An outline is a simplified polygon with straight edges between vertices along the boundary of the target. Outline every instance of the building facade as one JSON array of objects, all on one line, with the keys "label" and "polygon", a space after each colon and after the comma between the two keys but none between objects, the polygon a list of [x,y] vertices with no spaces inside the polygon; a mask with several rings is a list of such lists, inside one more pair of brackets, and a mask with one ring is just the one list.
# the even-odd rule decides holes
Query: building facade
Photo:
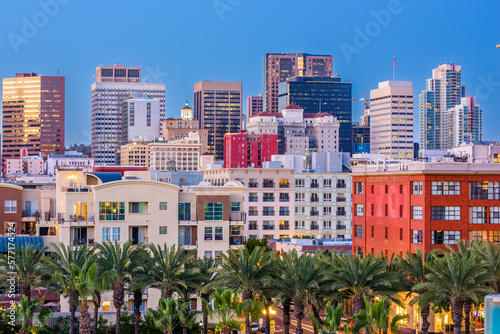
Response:
[{"label": "building facade", "polygon": [[432,78],[426,80],[426,89],[420,94],[419,101],[420,133],[420,138],[419,143],[422,150],[446,149],[446,134],[441,131],[445,128],[445,122],[444,113],[449,109],[460,103],[461,98],[465,96],[465,86],[462,85],[462,70],[461,66],[452,64],[443,64],[432,70]]},{"label": "building facade", "polygon": [[342,82],[340,76],[337,75],[332,77],[317,77],[307,76],[299,77],[297,76],[291,77],[278,85],[278,104],[279,110],[293,103],[303,108],[305,113],[328,113],[336,117],[340,125],[340,146],[339,151],[346,152],[350,152],[351,148],[352,97],[352,83]]},{"label": "building facade", "polygon": [[91,170],[95,165],[94,158],[88,156],[76,151],[67,151],[61,155],[51,155],[47,157],[46,162],[46,175],[55,175],[57,169],[87,169]]},{"label": "building facade", "polygon": [[171,141],[158,141],[149,143],[149,165],[150,169],[158,171],[199,171],[200,167],[201,144],[198,133],[192,132],[191,134],[179,140]]},{"label": "building facade", "polygon": [[107,164],[116,165],[120,165],[120,158],[119,154],[122,137],[123,126],[125,122],[124,102],[128,99],[135,93],[144,94],[160,101],[160,119],[163,119],[165,114],[165,84],[159,83],[142,83],[140,75],[140,67],[124,67],[119,64],[112,66],[99,66],[96,70],[96,82],[92,84],[91,88],[92,94],[92,138],[91,151],[97,165],[102,165]]},{"label": "building facade", "polygon": [[134,141],[121,146],[121,152],[120,157],[121,161],[120,166],[134,166],[149,167],[150,151],[149,146],[149,142],[139,141]]},{"label": "building facade", "polygon": [[223,160],[224,135],[227,133],[239,133],[241,129],[242,113],[242,82],[237,82],[200,81],[194,85],[194,118],[199,121],[199,128],[208,130],[208,143],[207,148],[208,152],[214,154],[216,160]]},{"label": "building facade", "polygon": [[224,137],[224,168],[245,168],[249,167],[262,168],[264,161],[271,161],[272,155],[278,154],[278,135],[264,134],[263,135],[257,134],[239,133],[241,134],[226,134]]},{"label": "building facade", "polygon": [[135,93],[124,102],[124,121],[122,131],[122,137],[121,141],[123,145],[128,142],[140,140],[145,141],[152,141],[156,140],[160,137],[161,129],[160,106],[160,101],[144,94]]},{"label": "building facade", "polygon": [[446,249],[446,244],[455,247],[460,240],[488,240],[493,243],[500,244],[500,166],[495,164],[480,164],[457,162],[436,162],[428,163],[418,162],[385,165],[359,165],[353,167],[353,253],[364,254],[368,253],[389,255],[403,254],[407,251],[415,253],[417,248],[423,250]]},{"label": "building facade", "polygon": [[263,94],[256,96],[251,96],[247,97],[247,110],[246,115],[247,119],[258,113],[263,112]]},{"label": "building facade", "polygon": [[354,154],[370,153],[370,126],[361,125],[357,122],[352,122],[352,149],[351,153]]},{"label": "building facade", "polygon": [[414,130],[413,132],[414,110],[413,87],[411,81],[386,81],[379,84],[377,89],[370,91],[370,153],[379,154],[383,154],[392,159],[413,159]]},{"label": "building facade", "polygon": [[45,174],[45,161],[42,156],[27,156],[29,157],[11,158],[5,158],[6,172],[7,175],[14,174],[25,174],[36,175]]},{"label": "building facade", "polygon": [[237,181],[245,186],[243,205],[243,210],[246,216],[247,223],[244,227],[244,234],[245,238],[255,237],[256,238],[277,239],[293,237],[294,233],[293,220],[294,222],[293,201],[294,192],[293,179],[293,170],[287,169],[279,169],[225,168],[227,169],[203,170],[203,176],[204,180],[215,186],[221,186],[233,181]]},{"label": "building facade", "polygon": [[2,98],[3,107],[2,116],[2,138],[3,142],[2,157],[7,158],[19,158],[21,149],[26,149],[28,155],[37,155],[41,154],[45,157],[51,154],[63,154],[65,149],[65,76],[39,76],[35,73],[22,73],[13,78],[4,78]]},{"label": "building facade", "polygon": [[[304,53],[265,53],[263,60],[263,111],[272,112],[279,112],[281,109],[278,104],[278,85],[293,76],[298,76],[331,77],[333,73],[333,56],[329,55],[315,55]],[[287,105],[293,103],[289,102]]]},{"label": "building facade", "polygon": [[482,141],[482,110],[474,97],[462,97],[460,103],[444,112],[444,130],[446,139],[444,148],[449,149],[459,146],[461,143],[473,141],[477,142]]}]

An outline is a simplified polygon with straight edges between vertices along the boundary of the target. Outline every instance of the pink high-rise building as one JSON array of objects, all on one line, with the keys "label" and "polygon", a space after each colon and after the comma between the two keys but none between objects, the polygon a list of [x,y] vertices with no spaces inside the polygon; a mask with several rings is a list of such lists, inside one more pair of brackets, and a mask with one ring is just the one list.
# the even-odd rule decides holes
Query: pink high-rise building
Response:
[{"label": "pink high-rise building", "polygon": [[286,81],[289,77],[296,76],[312,76],[317,77],[326,76],[330,77],[333,73],[333,56],[329,55],[315,55],[303,53],[279,53],[277,54],[267,53],[264,55],[263,68],[263,111],[272,112],[279,112],[278,103],[278,84]]},{"label": "pink high-rise building", "polygon": [[258,113],[263,112],[263,94],[256,96],[251,96],[247,97],[247,114],[246,112],[247,119]]}]

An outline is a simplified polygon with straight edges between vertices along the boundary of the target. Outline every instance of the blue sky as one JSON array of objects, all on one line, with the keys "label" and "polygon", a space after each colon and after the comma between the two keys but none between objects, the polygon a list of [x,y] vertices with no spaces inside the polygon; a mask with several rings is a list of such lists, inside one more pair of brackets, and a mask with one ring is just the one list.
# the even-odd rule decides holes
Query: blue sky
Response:
[{"label": "blue sky", "polygon": [[[19,72],[36,72],[42,75],[66,75],[66,145],[77,143],[90,143],[91,109],[90,87],[96,67],[103,62],[107,65],[118,63],[134,66],[138,60],[150,82],[158,82],[158,75],[166,85],[166,115],[176,117],[187,98],[192,106],[193,84],[202,80],[243,81],[243,96],[262,94],[262,57],[265,52],[302,52],[334,55],[334,73],[353,83],[353,98],[361,98],[366,90],[376,88],[377,82],[392,79],[393,55],[397,60],[396,80],[413,80],[416,95],[425,88],[425,79],[431,77],[431,69],[444,62],[453,62],[463,66],[463,82],[467,87],[467,96],[476,96],[484,112],[483,139],[500,140],[497,129],[500,119],[500,50],[494,46],[500,44],[499,1],[401,1],[267,0],[204,0],[172,1],[168,0],[112,1],[41,0],[37,1],[1,1],[0,6],[0,77],[10,77]],[[353,120],[358,120],[363,111],[363,102],[353,102]]]}]

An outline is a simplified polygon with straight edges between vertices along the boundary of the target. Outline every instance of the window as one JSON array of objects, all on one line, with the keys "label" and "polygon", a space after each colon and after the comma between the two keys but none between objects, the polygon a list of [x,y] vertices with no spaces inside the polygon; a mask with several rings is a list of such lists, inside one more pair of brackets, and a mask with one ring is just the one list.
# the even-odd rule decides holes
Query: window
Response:
[{"label": "window", "polygon": [[500,154],[494,154],[494,163],[500,163]]},{"label": "window", "polygon": [[279,184],[279,188],[289,188],[290,186],[289,180],[287,179],[280,179]]},{"label": "window", "polygon": [[190,221],[191,219],[191,203],[178,203],[178,220],[183,221]]},{"label": "window", "polygon": [[374,216],[374,205],[372,202],[371,207],[371,216]]},{"label": "window", "polygon": [[361,225],[355,225],[355,237],[363,237],[363,226]]},{"label": "window", "polygon": [[422,195],[423,193],[423,182],[421,181],[413,181],[412,184],[412,194],[415,195]]},{"label": "window", "polygon": [[460,220],[460,207],[431,207],[431,219],[434,220]]},{"label": "window", "polygon": [[137,214],[135,213],[143,214],[147,213],[147,203],[145,202],[130,202],[129,205],[129,213],[132,213]]},{"label": "window", "polygon": [[313,202],[319,202],[319,197],[317,193],[311,193],[311,197],[310,201]]},{"label": "window", "polygon": [[159,202],[159,210],[167,210],[167,202]]},{"label": "window", "polygon": [[374,194],[374,185],[371,185],[371,193]]},{"label": "window", "polygon": [[274,230],[274,221],[263,221],[263,229],[266,230]]},{"label": "window", "polygon": [[249,228],[247,229],[252,230],[257,230],[258,228],[257,221],[249,221]]},{"label": "window", "polygon": [[357,248],[356,246],[356,255],[359,255],[361,259],[362,257],[363,259],[363,248],[358,246]]},{"label": "window", "polygon": [[421,220],[423,219],[423,211],[422,206],[413,206],[412,209],[412,219]]},{"label": "window", "polygon": [[241,210],[241,203],[237,202],[232,202],[231,205],[231,212],[240,212]]},{"label": "window", "polygon": [[263,182],[263,187],[266,188],[274,188],[274,180],[272,179],[264,179]]},{"label": "window", "polygon": [[460,239],[460,231],[431,231],[431,244],[457,244]]},{"label": "window", "polygon": [[355,182],[355,193],[358,194],[363,194],[363,182]]},{"label": "window", "polygon": [[500,207],[490,207],[490,224],[500,224]]},{"label": "window", "polygon": [[167,226],[159,226],[159,234],[167,234]]},{"label": "window", "polygon": [[346,222],[338,221],[336,223],[336,229],[339,230],[346,230],[347,226],[345,223]]},{"label": "window", "polygon": [[388,185],[385,185],[385,194],[388,194]]},{"label": "window", "polygon": [[496,230],[497,231],[489,231],[489,242],[494,244],[499,245],[500,243],[500,231]]},{"label": "window", "polygon": [[282,202],[289,202],[289,193],[280,193],[279,201]]},{"label": "window", "polygon": [[487,222],[487,217],[486,212],[487,208],[485,207],[471,207],[470,209],[470,213],[471,223],[474,224],[486,224]]},{"label": "window", "polygon": [[330,221],[323,221],[323,229],[327,229],[328,230],[332,229],[332,222]]},{"label": "window", "polygon": [[257,179],[249,179],[249,188],[258,188],[258,184]]},{"label": "window", "polygon": [[263,207],[263,216],[273,216],[274,214],[274,207]]},{"label": "window", "polygon": [[288,216],[289,214],[289,207],[280,207],[280,216]]},{"label": "window", "polygon": [[289,230],[289,221],[285,221],[281,220],[279,222],[279,229],[282,230]]},{"label": "window", "polygon": [[415,244],[422,244],[423,236],[423,231],[421,230],[412,230],[412,243]]},{"label": "window", "polygon": [[311,221],[310,225],[310,229],[313,230],[319,230],[319,226],[317,221]]},{"label": "window", "polygon": [[99,202],[99,214],[100,220],[105,220],[107,221],[116,220],[120,221],[125,220],[125,202]]},{"label": "window", "polygon": [[120,242],[121,240],[121,228],[119,227],[115,227],[111,228],[107,227],[103,227],[102,230],[102,242],[106,242],[110,241],[115,242]]},{"label": "window", "polygon": [[403,218],[403,205],[400,205],[399,210],[400,208],[399,212],[400,210],[400,218]]},{"label": "window", "polygon": [[215,227],[215,240],[218,241],[222,241],[223,239],[223,227]]},{"label": "window", "polygon": [[385,204],[385,217],[388,217],[388,204]]},{"label": "window", "polygon": [[263,196],[263,201],[266,202],[274,202],[274,194],[272,193],[264,193]]},{"label": "window", "polygon": [[332,212],[332,208],[330,207],[323,207],[323,215],[331,215]]},{"label": "window", "polygon": [[385,227],[385,238],[387,241],[388,237],[388,227]]},{"label": "window", "polygon": [[111,311],[111,301],[102,301],[102,311]]},{"label": "window", "polygon": [[311,207],[310,210],[310,215],[313,216],[319,216],[319,209],[316,207]]},{"label": "window", "polygon": [[336,198],[336,202],[346,202],[346,198],[345,194],[341,193],[338,193]]},{"label": "window", "polygon": [[332,184],[332,180],[330,179],[327,179],[323,180],[323,186],[326,188],[331,188]]},{"label": "window", "polygon": [[300,202],[304,201],[305,197],[305,194],[303,193],[295,193],[295,200],[296,202]]},{"label": "window", "polygon": [[403,241],[403,228],[400,228],[400,241]]},{"label": "window", "polygon": [[400,185],[400,194],[403,194],[403,185]]},{"label": "window", "polygon": [[258,212],[257,207],[249,207],[249,210],[248,215],[251,216],[258,216]]},{"label": "window", "polygon": [[327,202],[331,202],[332,196],[332,194],[330,193],[324,193],[323,196],[323,200]]},{"label": "window", "polygon": [[305,221],[295,221],[295,229],[305,229]]},{"label": "window", "polygon": [[204,257],[208,258],[212,258],[212,251],[205,251],[204,253]]},{"label": "window", "polygon": [[472,241],[487,240],[488,238],[488,231],[469,231],[469,240]]},{"label": "window", "polygon": [[208,221],[222,221],[223,219],[223,207],[222,203],[205,203],[205,220]]},{"label": "window", "polygon": [[296,179],[295,182],[295,187],[297,188],[301,188],[305,187],[305,180],[303,179]]},{"label": "window", "polygon": [[[147,300],[142,300],[142,302],[139,308],[140,311],[142,312],[146,311],[146,306]],[[133,311],[135,310],[135,305],[132,301],[131,304],[130,310]]]},{"label": "window", "polygon": [[337,188],[346,188],[346,184],[344,179],[340,179],[342,180],[337,180]]},{"label": "window", "polygon": [[346,214],[345,207],[337,207],[337,213],[335,213],[339,216],[345,216]]},{"label": "window", "polygon": [[473,199],[500,199],[500,182],[493,182],[483,181],[481,182],[470,182],[470,187],[471,191],[470,198]]},{"label": "window", "polygon": [[356,204],[356,216],[363,216],[363,204]]},{"label": "window", "polygon": [[112,241],[115,242],[120,242],[121,240],[121,228],[119,227],[113,227],[112,230]]},{"label": "window", "polygon": [[460,195],[460,182],[449,181],[433,181],[431,184],[431,194],[434,195]]},{"label": "window", "polygon": [[258,198],[257,193],[249,193],[249,202],[258,202]]},{"label": "window", "polygon": [[374,238],[374,227],[372,224],[371,229],[371,238]]},{"label": "window", "polygon": [[305,213],[305,207],[299,207],[295,206],[295,214],[298,215],[304,215]]},{"label": "window", "polygon": [[207,241],[212,241],[213,239],[213,227],[205,227],[204,230],[204,240]]},{"label": "window", "polygon": [[5,200],[4,202],[5,208],[4,212],[7,213],[16,213],[17,211],[17,201],[13,200]]},{"label": "window", "polygon": [[317,179],[312,179],[310,185],[311,188],[319,188],[319,184]]}]

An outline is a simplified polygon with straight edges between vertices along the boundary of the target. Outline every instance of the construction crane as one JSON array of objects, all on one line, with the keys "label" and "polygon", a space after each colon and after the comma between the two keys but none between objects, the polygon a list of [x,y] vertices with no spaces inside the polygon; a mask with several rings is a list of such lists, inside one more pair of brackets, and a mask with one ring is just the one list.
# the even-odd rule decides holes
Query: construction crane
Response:
[{"label": "construction crane", "polygon": [[367,97],[367,91],[365,91],[364,94],[364,98],[358,99],[352,99],[352,102],[359,101],[365,101],[365,106],[369,105],[368,104],[369,99]]}]

